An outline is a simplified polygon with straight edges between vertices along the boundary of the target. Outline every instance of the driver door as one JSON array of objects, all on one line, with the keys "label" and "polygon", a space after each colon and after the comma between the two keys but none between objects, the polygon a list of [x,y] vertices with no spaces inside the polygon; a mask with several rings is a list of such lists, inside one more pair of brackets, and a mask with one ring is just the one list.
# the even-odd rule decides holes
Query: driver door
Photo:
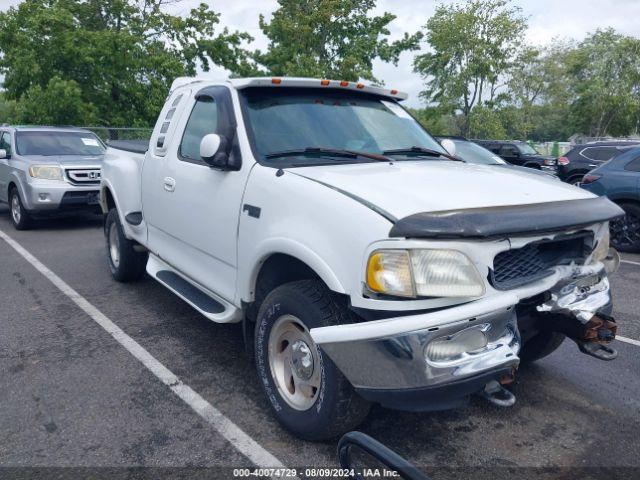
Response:
[{"label": "driver door", "polygon": [[[228,118],[232,113],[230,91],[225,87],[209,87],[189,99],[164,155],[157,156],[150,152],[143,170],[143,205],[149,229],[149,245],[151,250],[178,271],[229,301],[234,300],[237,259],[237,235],[240,207],[249,168],[241,167],[239,171],[229,171],[214,169],[204,162],[200,156],[200,142],[205,135],[224,131],[229,135],[231,125],[235,139],[235,118]],[[241,155],[235,147],[231,155]]]}]

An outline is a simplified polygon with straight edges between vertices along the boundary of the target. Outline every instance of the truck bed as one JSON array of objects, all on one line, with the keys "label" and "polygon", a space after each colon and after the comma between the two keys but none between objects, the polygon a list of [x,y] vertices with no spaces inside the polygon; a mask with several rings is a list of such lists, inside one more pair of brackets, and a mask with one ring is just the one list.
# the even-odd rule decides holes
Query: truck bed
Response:
[{"label": "truck bed", "polygon": [[147,152],[149,145],[149,140],[109,140],[107,143],[108,146],[116,149],[130,152],[135,153],[144,154]]}]

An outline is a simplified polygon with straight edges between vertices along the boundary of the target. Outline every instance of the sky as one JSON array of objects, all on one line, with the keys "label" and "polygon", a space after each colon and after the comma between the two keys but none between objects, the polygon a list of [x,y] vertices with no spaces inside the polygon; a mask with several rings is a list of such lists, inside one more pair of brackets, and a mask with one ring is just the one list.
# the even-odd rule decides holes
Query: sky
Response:
[{"label": "sky", "polygon": [[[543,45],[555,37],[581,39],[597,29],[611,27],[623,34],[640,37],[640,0],[514,0],[514,4],[520,7],[527,18],[529,27],[525,39],[530,44]],[[193,6],[203,2],[221,14],[221,24],[229,29],[249,32],[255,39],[251,47],[266,50],[267,40],[258,27],[258,15],[263,14],[267,19],[277,7],[277,0],[184,0],[169,7],[173,13],[186,15]],[[448,4],[450,0],[378,0],[377,13],[389,11],[398,17],[390,24],[391,40],[399,38],[406,32],[412,33],[420,29],[434,12],[437,4],[441,1]],[[408,106],[420,106],[418,95],[422,86],[422,79],[412,71],[412,59],[416,52],[405,52],[397,66],[378,61],[374,62],[374,75],[388,86],[409,93]],[[0,0],[0,11],[21,3],[21,0]],[[225,77],[227,73],[221,69],[215,69],[208,76]]]}]

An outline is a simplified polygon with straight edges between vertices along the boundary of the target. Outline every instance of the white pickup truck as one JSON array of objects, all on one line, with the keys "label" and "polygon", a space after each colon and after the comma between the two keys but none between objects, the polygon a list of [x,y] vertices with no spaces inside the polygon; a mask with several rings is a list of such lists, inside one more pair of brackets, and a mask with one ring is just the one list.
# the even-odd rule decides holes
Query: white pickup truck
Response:
[{"label": "white pickup truck", "polygon": [[608,361],[617,355],[608,344],[616,336],[607,275],[617,267],[617,254],[608,247],[608,221],[623,213],[615,204],[545,175],[462,162],[431,137],[399,103],[407,96],[397,91],[344,81],[291,78],[255,78],[218,81],[179,78],[174,82],[149,143],[113,142],[106,152],[101,183],[108,262],[116,281],[133,281],[146,272],[215,323],[242,322],[247,347],[254,355],[261,386],[279,422],[304,439],[335,437],[361,423],[373,402],[392,408],[422,411],[455,407],[477,393],[496,405],[511,405],[516,399],[504,386],[510,382],[520,362],[546,357],[568,336],[586,353]]}]

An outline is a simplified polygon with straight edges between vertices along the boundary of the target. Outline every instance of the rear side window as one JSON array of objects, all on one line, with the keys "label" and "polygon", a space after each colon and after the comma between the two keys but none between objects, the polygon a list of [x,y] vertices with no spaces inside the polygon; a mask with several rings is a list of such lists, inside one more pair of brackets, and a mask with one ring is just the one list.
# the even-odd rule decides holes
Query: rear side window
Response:
[{"label": "rear side window", "polygon": [[607,161],[622,152],[615,147],[611,146],[607,147],[586,147],[579,153],[584,157],[591,160],[602,161]]},{"label": "rear side window", "polygon": [[519,155],[519,151],[517,147],[513,145],[504,145],[500,150],[500,155],[508,157],[515,157],[518,153]]},{"label": "rear side window", "polygon": [[635,159],[630,162],[625,166],[625,170],[637,172],[640,172],[640,156],[637,156]]},{"label": "rear side window", "polygon": [[6,132],[2,132],[0,136],[0,149],[4,149],[6,151],[7,155],[11,155],[11,145],[10,134]]},{"label": "rear side window", "polygon": [[203,137],[211,133],[215,133],[217,129],[218,117],[217,105],[211,97],[203,97],[198,99],[192,111],[185,128],[179,151],[179,155],[182,160],[201,163],[200,150],[200,144]]}]

